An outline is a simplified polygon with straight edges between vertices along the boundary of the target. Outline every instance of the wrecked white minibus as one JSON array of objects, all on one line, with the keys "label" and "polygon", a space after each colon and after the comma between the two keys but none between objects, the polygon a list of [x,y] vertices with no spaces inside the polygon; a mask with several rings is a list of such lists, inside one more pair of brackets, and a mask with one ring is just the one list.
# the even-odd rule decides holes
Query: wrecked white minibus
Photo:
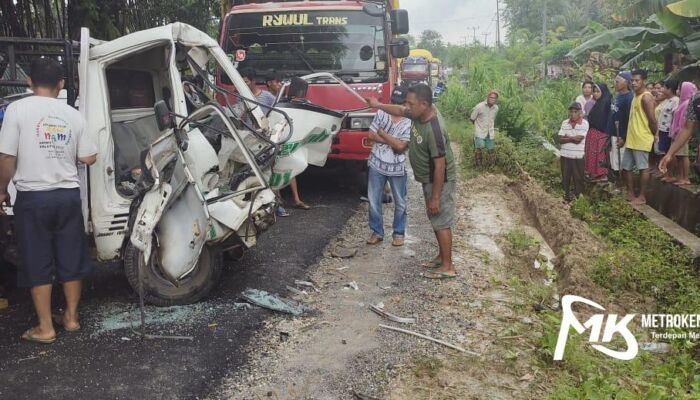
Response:
[{"label": "wrecked white minibus", "polygon": [[[90,38],[88,29],[82,29],[77,64],[67,58],[72,51],[66,50],[58,56],[71,74],[71,66],[77,65],[78,82],[67,97],[69,102],[76,98],[76,105],[87,122],[87,131],[99,147],[97,162],[88,169],[81,169],[85,232],[93,238],[98,261],[122,260],[127,278],[134,289],[142,288],[145,300],[156,305],[186,304],[200,300],[217,284],[223,267],[223,255],[227,250],[252,248],[258,236],[274,223],[277,198],[272,190],[285,186],[309,165],[323,166],[345,114],[304,102],[305,81],[299,79],[287,84],[271,110],[258,104],[234,66],[215,40],[191,26],[175,22],[167,26],[136,32],[111,41],[101,41]],[[12,217],[10,211],[3,217],[0,241],[3,257],[17,263],[12,238]],[[10,60],[2,76],[17,84],[21,43],[17,43],[6,57]],[[234,85],[236,92],[225,92],[213,84],[216,74],[227,77]],[[212,100],[217,96],[228,100],[224,107]]]}]

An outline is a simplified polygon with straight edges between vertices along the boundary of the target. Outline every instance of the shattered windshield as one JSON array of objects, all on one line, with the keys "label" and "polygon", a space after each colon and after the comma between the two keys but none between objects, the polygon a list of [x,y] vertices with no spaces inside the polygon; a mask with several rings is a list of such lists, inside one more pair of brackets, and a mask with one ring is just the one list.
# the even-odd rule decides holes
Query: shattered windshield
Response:
[{"label": "shattered windshield", "polygon": [[381,17],[373,17],[359,11],[307,11],[302,13],[288,12],[234,14],[228,18],[226,39],[223,47],[226,53],[238,59],[244,58],[238,68],[251,67],[262,74],[274,70],[291,75],[300,75],[312,72],[329,72],[363,78],[378,78],[386,75],[386,50]]}]

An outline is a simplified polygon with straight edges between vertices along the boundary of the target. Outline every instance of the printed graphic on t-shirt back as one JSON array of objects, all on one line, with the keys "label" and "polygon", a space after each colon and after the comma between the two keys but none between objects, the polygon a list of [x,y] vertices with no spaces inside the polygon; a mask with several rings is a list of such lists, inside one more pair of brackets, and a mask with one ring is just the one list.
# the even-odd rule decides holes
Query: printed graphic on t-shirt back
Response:
[{"label": "printed graphic on t-shirt back", "polygon": [[53,116],[48,116],[40,119],[36,126],[36,136],[39,148],[43,151],[47,160],[52,159],[66,159],[66,147],[71,143],[72,137],[72,132],[68,126],[68,122],[59,117]]}]

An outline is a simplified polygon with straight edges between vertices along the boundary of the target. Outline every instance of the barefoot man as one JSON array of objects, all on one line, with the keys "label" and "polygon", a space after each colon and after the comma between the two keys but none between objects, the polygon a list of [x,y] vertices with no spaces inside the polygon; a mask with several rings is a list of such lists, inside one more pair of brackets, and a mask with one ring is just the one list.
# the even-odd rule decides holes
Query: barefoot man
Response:
[{"label": "barefoot man", "polygon": [[437,257],[424,265],[429,268],[422,276],[433,279],[451,279],[457,275],[452,262],[452,226],[454,218],[454,192],[456,184],[456,170],[449,139],[442,116],[432,103],[432,90],[426,84],[418,84],[408,89],[405,106],[383,104],[373,98],[366,98],[367,103],[370,107],[379,109],[391,115],[402,116],[412,119],[413,123],[409,147],[409,157],[416,181],[422,183],[428,216],[438,242],[439,252]]},{"label": "barefoot man", "polygon": [[[654,142],[654,134],[657,130],[657,123],[655,115],[655,101],[653,96],[646,88],[647,71],[643,70],[634,70],[632,74],[631,84],[635,95],[632,101],[627,136],[625,143],[626,148],[622,160],[622,166],[628,201],[635,205],[646,204],[645,191],[650,178],[648,157]],[[635,195],[633,180],[633,171],[636,167],[640,174],[640,187],[639,194]]]}]

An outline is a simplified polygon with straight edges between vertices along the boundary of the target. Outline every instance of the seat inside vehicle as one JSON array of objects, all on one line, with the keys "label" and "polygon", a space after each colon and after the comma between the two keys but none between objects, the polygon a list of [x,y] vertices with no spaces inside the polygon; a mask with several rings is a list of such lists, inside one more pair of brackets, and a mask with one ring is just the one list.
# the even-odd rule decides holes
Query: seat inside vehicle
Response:
[{"label": "seat inside vehicle", "polygon": [[165,100],[170,105],[172,89],[168,72],[168,61],[170,50],[165,46],[158,46],[116,62],[108,66],[105,71],[109,95],[111,121],[110,125],[114,148],[114,169],[116,190],[122,195],[129,198],[135,195],[135,184],[141,172],[141,155],[161,133],[158,129],[153,108],[155,103],[160,100]]}]

